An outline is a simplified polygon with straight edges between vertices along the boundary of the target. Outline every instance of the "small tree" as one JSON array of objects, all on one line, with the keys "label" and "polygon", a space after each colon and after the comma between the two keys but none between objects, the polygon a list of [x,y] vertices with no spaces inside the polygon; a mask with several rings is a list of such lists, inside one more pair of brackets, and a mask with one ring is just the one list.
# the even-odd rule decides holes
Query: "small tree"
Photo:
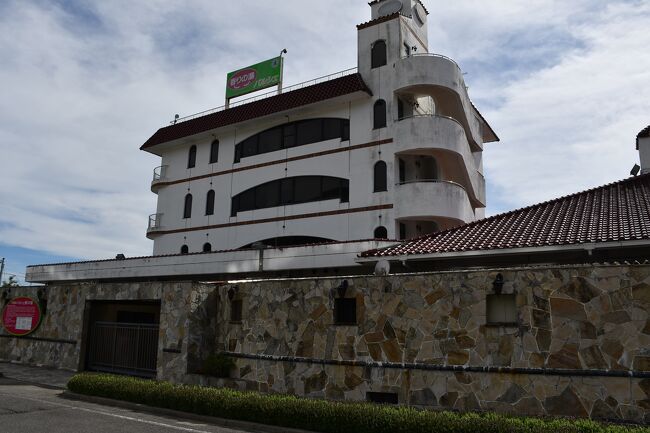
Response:
[{"label": "small tree", "polygon": [[15,276],[10,276],[9,279],[4,281],[0,287],[3,288],[7,288],[18,287],[19,285],[18,281],[17,281]]}]

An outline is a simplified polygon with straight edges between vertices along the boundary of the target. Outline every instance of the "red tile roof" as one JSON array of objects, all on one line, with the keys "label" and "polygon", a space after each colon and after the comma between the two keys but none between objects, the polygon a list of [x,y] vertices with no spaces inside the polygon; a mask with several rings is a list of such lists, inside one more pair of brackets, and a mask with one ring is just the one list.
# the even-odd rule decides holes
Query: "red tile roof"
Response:
[{"label": "red tile roof", "polygon": [[650,125],[649,125],[638,133],[636,143],[636,147],[637,151],[639,147],[639,139],[641,138],[645,138],[650,137]]},{"label": "red tile roof", "polygon": [[232,108],[161,128],[141,146],[142,150],[167,142],[213,129],[272,114],[360,91],[371,94],[360,74],[356,73],[309,86]]},{"label": "red tile roof", "polygon": [[359,24],[357,25],[357,29],[360,30],[385,22],[392,20],[401,16],[403,15],[399,12],[395,12],[395,13],[377,18],[373,20]]},{"label": "red tile roof", "polygon": [[362,253],[360,257],[378,257],[505,249],[531,247],[556,246],[589,243],[650,239],[650,174],[646,174],[517,210],[505,213],[447,230],[429,235],[386,248],[372,250]]}]

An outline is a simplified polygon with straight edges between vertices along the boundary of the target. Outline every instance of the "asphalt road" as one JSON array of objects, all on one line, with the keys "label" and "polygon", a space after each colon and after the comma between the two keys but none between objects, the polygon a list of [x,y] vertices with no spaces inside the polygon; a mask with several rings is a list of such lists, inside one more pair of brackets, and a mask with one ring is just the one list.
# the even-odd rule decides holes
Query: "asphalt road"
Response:
[{"label": "asphalt road", "polygon": [[250,433],[256,430],[238,430],[186,420],[154,415],[125,409],[72,400],[61,397],[62,390],[49,389],[9,379],[0,378],[0,433],[74,433],[81,432],[104,433],[129,432],[138,433],[175,433],[179,432],[200,433]]}]

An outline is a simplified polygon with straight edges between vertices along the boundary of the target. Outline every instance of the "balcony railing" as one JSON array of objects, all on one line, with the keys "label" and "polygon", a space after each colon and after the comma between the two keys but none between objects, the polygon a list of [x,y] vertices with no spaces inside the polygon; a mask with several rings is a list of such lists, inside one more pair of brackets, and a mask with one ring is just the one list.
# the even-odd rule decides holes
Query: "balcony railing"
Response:
[{"label": "balcony railing", "polygon": [[251,97],[234,102],[230,102],[228,106],[224,105],[216,108],[207,110],[187,116],[173,120],[169,124],[175,124],[183,122],[207,115],[222,111],[231,108],[275,96],[281,93],[285,93],[324,82],[339,78],[356,73],[358,69],[355,67],[324,76],[283,88],[281,90],[276,90]]},{"label": "balcony railing", "polygon": [[162,227],[161,223],[162,215],[164,214],[153,214],[149,216],[148,227],[147,231],[150,232],[160,230]]},{"label": "balcony railing", "polygon": [[167,165],[163,165],[163,166],[156,167],[153,171],[153,178],[152,183],[163,181],[166,177],[166,172],[168,167]]},{"label": "balcony railing", "polygon": [[463,185],[453,181],[436,179],[414,179],[406,181],[401,181],[395,184],[398,185],[396,186],[403,185],[419,183],[442,183],[454,185],[466,191],[466,189]]}]

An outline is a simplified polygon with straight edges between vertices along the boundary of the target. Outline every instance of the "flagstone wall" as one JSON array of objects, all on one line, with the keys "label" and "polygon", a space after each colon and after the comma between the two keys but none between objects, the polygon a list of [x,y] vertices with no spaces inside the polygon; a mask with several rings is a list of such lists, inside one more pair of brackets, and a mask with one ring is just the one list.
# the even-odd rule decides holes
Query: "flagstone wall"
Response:
[{"label": "flagstone wall", "polygon": [[[349,400],[364,400],[368,391],[397,393],[400,403],[440,408],[490,410],[528,414],[568,415],[650,422],[650,266],[612,265],[430,273],[426,274],[347,278],[348,286],[345,296],[357,298],[357,325],[349,326],[334,325],[332,310],[343,278],[262,281],[219,287],[217,347],[231,354],[238,361],[233,380],[219,384],[247,389]],[[487,324],[486,297],[494,292],[493,283],[498,273],[504,277],[502,293],[516,295],[517,324],[507,326]],[[243,301],[242,323],[229,323],[229,288],[235,300]],[[206,383],[210,379],[193,377],[187,380]]]}]

